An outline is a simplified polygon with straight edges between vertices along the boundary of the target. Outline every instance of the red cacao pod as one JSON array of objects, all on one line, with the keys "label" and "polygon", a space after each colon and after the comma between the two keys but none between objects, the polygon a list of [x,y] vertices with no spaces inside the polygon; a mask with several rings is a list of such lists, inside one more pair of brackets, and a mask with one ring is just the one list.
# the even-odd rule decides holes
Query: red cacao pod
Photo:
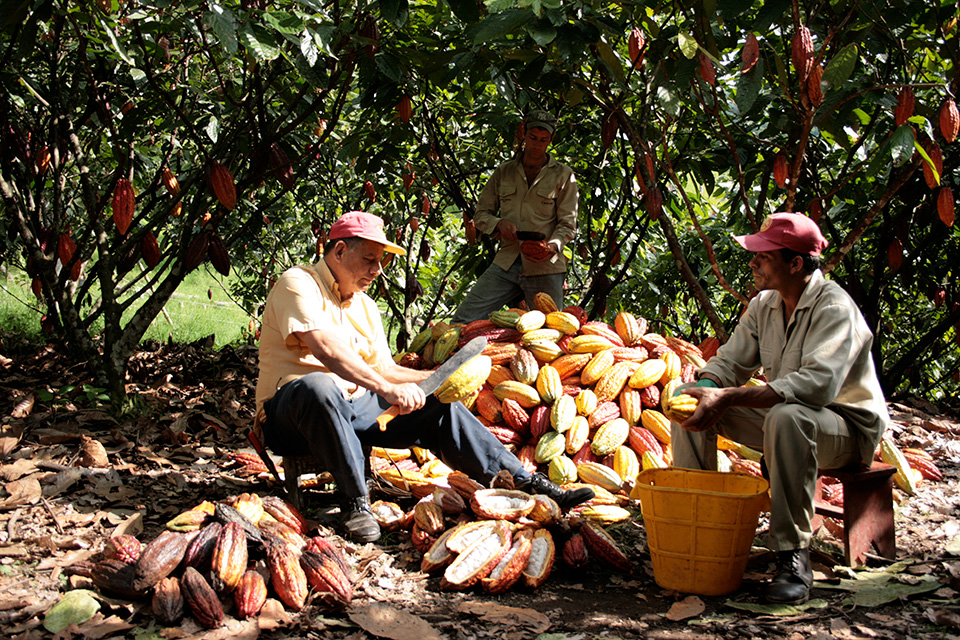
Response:
[{"label": "red cacao pod", "polygon": [[410,163],[405,164],[405,172],[402,177],[404,189],[408,191],[413,184],[415,179],[416,175]]},{"label": "red cacao pod", "polygon": [[214,233],[209,236],[208,242],[207,253],[211,263],[214,267],[222,276],[229,276],[231,262],[228,251],[225,244],[218,234]]},{"label": "red cacao pod", "polygon": [[741,55],[742,59],[741,73],[745,73],[749,71],[755,66],[759,59],[759,44],[757,38],[753,33],[748,33]]},{"label": "red cacao pod", "polygon": [[424,194],[422,202],[421,211],[422,214],[425,215],[429,214],[431,204],[429,196],[426,194]]},{"label": "red cacao pod", "polygon": [[628,39],[628,53],[631,61],[635,67],[639,67],[642,63],[643,59],[643,51],[645,44],[645,39],[642,31],[638,28],[633,28]]},{"label": "red cacao pod", "polygon": [[35,164],[37,175],[42,177],[46,172],[48,170],[51,159],[51,153],[48,146],[44,144],[37,152],[35,158]]},{"label": "red cacao pod", "polygon": [[952,227],[955,219],[955,203],[953,194],[951,188],[946,186],[940,188],[937,201],[938,213],[941,220],[947,227]]},{"label": "red cacao pod", "polygon": [[465,238],[469,246],[476,243],[477,239],[477,232],[475,222],[471,219],[467,219],[465,216],[464,220],[464,224]]},{"label": "red cacao pod", "polygon": [[911,87],[905,85],[898,94],[897,105],[895,109],[895,123],[898,127],[906,123],[909,118],[914,114],[915,98],[914,93]]},{"label": "red cacao pod", "polygon": [[132,185],[129,180],[122,178],[117,180],[113,196],[112,206],[113,210],[113,219],[120,234],[125,235],[131,224],[134,212],[135,198]]},{"label": "red cacao pod", "polygon": [[550,249],[548,244],[544,241],[526,240],[521,243],[520,250],[522,254],[531,259],[541,261],[550,257],[553,253]]},{"label": "red cacao pod", "polygon": [[788,178],[789,170],[788,162],[786,156],[779,152],[774,159],[773,176],[778,187],[783,188],[786,186]]},{"label": "red cacao pod", "polygon": [[792,43],[791,54],[793,64],[801,81],[805,81],[812,68],[814,55],[814,49],[810,30],[805,26],[801,25],[794,36]]},{"label": "red cacao pod", "polygon": [[141,242],[141,252],[148,269],[154,268],[160,262],[160,252],[158,242],[156,237],[151,231],[147,231],[144,236]]},{"label": "red cacao pod", "polygon": [[234,177],[227,167],[216,161],[212,161],[208,169],[208,180],[210,188],[221,204],[227,209],[232,211],[235,208],[237,200],[235,182]]},{"label": "red cacao pod", "polygon": [[815,222],[819,222],[822,216],[823,212],[823,206],[820,198],[812,200],[809,206],[809,217]]},{"label": "red cacao pod", "polygon": [[646,210],[651,219],[657,221],[662,210],[663,198],[659,188],[653,187],[647,194],[645,199],[646,203]]},{"label": "red cacao pod", "polygon": [[716,84],[716,72],[712,61],[706,53],[701,52],[699,59],[699,69],[701,77],[706,84],[713,86]]},{"label": "red cacao pod", "polygon": [[823,67],[818,64],[814,64],[808,77],[806,82],[807,90],[807,95],[810,102],[814,107],[818,106],[822,103],[823,99],[822,83]]},{"label": "red cacao pod", "polygon": [[895,272],[899,270],[903,260],[903,247],[899,239],[895,238],[890,243],[888,247],[888,261],[891,271]]},{"label": "red cacao pod", "polygon": [[604,117],[601,124],[601,142],[604,148],[609,148],[615,140],[619,125],[619,121],[615,112],[611,112]]},{"label": "red cacao pod", "polygon": [[188,247],[184,261],[184,267],[188,273],[198,267],[202,262],[207,252],[207,248],[209,240],[206,233],[202,233],[196,236]]},{"label": "red cacao pod", "polygon": [[76,244],[68,232],[64,233],[61,233],[58,239],[57,248],[58,256],[62,265],[66,266],[72,259],[76,250]]},{"label": "red cacao pod", "polygon": [[31,289],[33,293],[37,299],[42,299],[42,283],[39,278],[33,278],[31,282]]},{"label": "red cacao pod", "polygon": [[410,95],[403,95],[398,103],[397,108],[398,117],[405,123],[409,123],[412,117],[412,101]]},{"label": "red cacao pod", "polygon": [[277,178],[281,185],[287,189],[292,189],[295,183],[293,169],[285,152],[279,144],[273,143],[270,148],[268,156],[268,166],[273,176]]},{"label": "red cacao pod", "polygon": [[366,181],[364,184],[364,190],[367,197],[371,202],[375,202],[376,198],[376,191],[374,186],[371,181]]},{"label": "red cacao pod", "polygon": [[946,141],[950,143],[955,141],[960,130],[960,112],[954,100],[950,98],[944,102],[939,115],[939,122],[941,134]]},{"label": "red cacao pod", "polygon": [[943,155],[938,145],[934,142],[930,140],[925,147],[926,152],[929,157],[931,162],[924,161],[922,165],[925,180],[928,187],[932,189],[940,185],[943,177]]}]

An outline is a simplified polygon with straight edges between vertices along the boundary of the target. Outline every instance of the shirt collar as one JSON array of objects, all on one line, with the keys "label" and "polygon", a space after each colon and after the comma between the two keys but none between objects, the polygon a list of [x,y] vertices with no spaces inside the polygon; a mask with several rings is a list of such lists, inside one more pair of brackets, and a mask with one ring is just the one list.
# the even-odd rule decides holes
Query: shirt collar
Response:
[{"label": "shirt collar", "polygon": [[[797,305],[796,309],[805,308],[812,305],[818,296],[826,281],[821,270],[817,269],[811,274],[811,278],[806,285]],[[770,289],[769,295],[762,295],[761,299],[761,303],[771,307],[777,307],[783,305],[783,299],[779,292]]]},{"label": "shirt collar", "polygon": [[322,283],[325,288],[331,292],[337,302],[342,306],[349,306],[350,301],[345,302],[341,299],[339,285],[325,260],[321,257],[318,261],[310,266],[315,273],[315,277]]}]

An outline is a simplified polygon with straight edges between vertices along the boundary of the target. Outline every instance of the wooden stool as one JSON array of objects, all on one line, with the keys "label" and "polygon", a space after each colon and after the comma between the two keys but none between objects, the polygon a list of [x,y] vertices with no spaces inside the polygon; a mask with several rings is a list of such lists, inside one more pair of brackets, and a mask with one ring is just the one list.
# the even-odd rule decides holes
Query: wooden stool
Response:
[{"label": "wooden stool", "polygon": [[[897,555],[892,494],[894,467],[880,462],[874,462],[870,468],[863,467],[842,469],[820,470],[817,483],[813,529],[817,531],[823,522],[822,517],[838,518],[843,524],[843,538],[845,562],[847,566],[857,566],[865,563],[867,553],[873,545],[881,556],[893,560]],[[823,476],[839,479],[843,489],[843,507],[838,507],[821,501]]]},{"label": "wooden stool", "polygon": [[326,472],[321,466],[318,459],[311,456],[283,456],[282,461],[284,485],[288,499],[298,510],[302,510],[303,499],[299,480],[301,476],[308,474],[315,474],[319,476]]}]

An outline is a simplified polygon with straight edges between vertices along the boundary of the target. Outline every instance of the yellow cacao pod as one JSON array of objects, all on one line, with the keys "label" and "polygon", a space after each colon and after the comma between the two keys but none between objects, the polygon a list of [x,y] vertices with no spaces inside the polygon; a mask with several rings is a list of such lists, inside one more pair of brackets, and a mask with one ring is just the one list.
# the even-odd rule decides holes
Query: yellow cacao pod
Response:
[{"label": "yellow cacao pod", "polygon": [[490,375],[492,364],[491,357],[481,354],[468,360],[462,365],[444,382],[440,386],[435,393],[436,397],[443,403],[450,403],[466,399],[479,389]]}]

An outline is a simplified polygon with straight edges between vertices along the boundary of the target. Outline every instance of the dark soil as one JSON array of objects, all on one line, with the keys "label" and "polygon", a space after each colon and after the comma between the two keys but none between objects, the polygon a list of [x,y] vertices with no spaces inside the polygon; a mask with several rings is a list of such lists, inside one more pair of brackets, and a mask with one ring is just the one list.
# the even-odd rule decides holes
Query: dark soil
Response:
[{"label": "dark soil", "polygon": [[[256,620],[238,621],[228,614],[224,628],[205,632],[189,616],[177,629],[158,626],[148,603],[99,596],[100,610],[92,619],[53,635],[42,626],[47,612],[70,588],[91,586],[74,568],[99,559],[104,541],[120,527],[146,541],[154,538],[170,518],[204,500],[218,500],[244,492],[280,495],[281,487],[266,474],[245,476],[229,453],[251,450],[245,437],[253,418],[256,350],[250,346],[214,352],[199,344],[147,348],[132,359],[127,389],[139,417],[117,420],[99,406],[95,380],[50,348],[0,354],[0,386],[5,391],[0,436],[0,635],[12,638],[80,637],[85,638],[408,638],[412,640],[494,638],[553,640],[591,638],[960,638],[960,558],[960,491],[960,423],[925,403],[892,404],[894,436],[901,447],[921,447],[933,454],[945,477],[940,482],[924,482],[914,497],[897,494],[897,564],[878,557],[856,573],[839,567],[843,548],[824,528],[818,536],[814,553],[819,582],[812,595],[821,606],[792,612],[744,610],[742,605],[761,605],[760,585],[772,572],[772,555],[756,547],[740,590],[726,597],[701,597],[664,590],[654,581],[638,504],[627,504],[637,517],[607,528],[635,566],[631,574],[618,573],[594,561],[583,569],[570,569],[559,558],[547,583],[534,590],[518,587],[496,597],[475,588],[460,593],[439,590],[439,576],[419,572],[420,557],[406,532],[387,533],[379,544],[359,546],[343,543],[359,574],[355,599],[347,610],[329,609],[317,598],[296,615],[273,605]],[[933,588],[881,604],[850,600],[852,587],[889,570],[890,585],[931,584]],[[331,492],[313,491],[305,511],[326,533],[335,516]],[[108,466],[89,466],[98,444],[103,444]]]}]

